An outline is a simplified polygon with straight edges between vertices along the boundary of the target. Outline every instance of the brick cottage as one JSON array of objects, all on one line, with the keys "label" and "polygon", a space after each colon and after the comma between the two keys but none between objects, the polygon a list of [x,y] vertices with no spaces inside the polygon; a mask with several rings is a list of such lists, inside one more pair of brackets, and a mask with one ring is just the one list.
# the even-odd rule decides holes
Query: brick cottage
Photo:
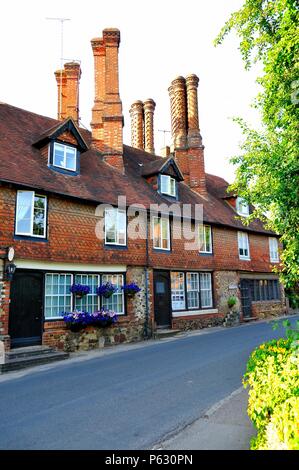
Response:
[{"label": "brick cottage", "polygon": [[[91,40],[95,66],[95,98],[92,110],[91,132],[79,125],[79,84],[81,73],[80,65],[75,62],[65,64],[63,69],[55,73],[58,89],[58,119],[46,117],[0,102],[0,340],[4,341],[7,349],[30,345],[44,344],[67,350],[98,348],[100,336],[104,338],[106,344],[134,341],[151,336],[158,328],[191,329],[222,324],[229,311],[227,299],[235,295],[241,321],[282,313],[285,309],[284,293],[272,266],[279,265],[278,238],[257,220],[246,226],[241,222],[250,212],[251,208],[235,194],[227,192],[228,183],[219,177],[205,173],[204,152],[198,121],[197,76],[177,77],[169,87],[173,145],[163,150],[163,156],[155,156],[153,127],[155,104],[152,99],[134,102],[131,107],[132,145],[123,145],[123,115],[118,82],[118,53],[120,34],[117,29],[104,29],[102,37]],[[103,307],[117,312],[119,320],[114,326],[101,330],[89,327],[79,333],[69,332],[62,319],[62,313],[77,310],[96,311]],[[114,284],[118,290],[109,298],[98,296],[95,288],[107,282]],[[167,214],[167,207],[175,205],[184,215],[185,237],[179,235],[178,213]],[[89,285],[90,291],[84,298],[78,298],[70,292],[71,284]],[[135,281],[141,289],[133,298],[126,296],[121,286]],[[138,215],[138,237],[132,236],[128,229]],[[196,207],[203,207],[203,225],[196,225]],[[192,233],[197,242],[193,247],[186,246]],[[190,208],[189,215],[184,214],[184,206]],[[119,207],[119,196],[125,203]],[[8,274],[15,267],[14,275]]]}]

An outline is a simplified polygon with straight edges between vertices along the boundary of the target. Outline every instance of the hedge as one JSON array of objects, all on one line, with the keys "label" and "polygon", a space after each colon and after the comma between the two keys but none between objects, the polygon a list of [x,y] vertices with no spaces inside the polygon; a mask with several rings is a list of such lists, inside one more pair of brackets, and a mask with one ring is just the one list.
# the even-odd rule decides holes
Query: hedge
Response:
[{"label": "hedge", "polygon": [[261,345],[253,351],[249,359],[243,381],[245,388],[249,386],[248,414],[257,430],[257,436],[251,439],[251,449],[256,450],[299,450],[299,330],[290,330],[288,321],[284,323],[288,337],[270,341]]}]

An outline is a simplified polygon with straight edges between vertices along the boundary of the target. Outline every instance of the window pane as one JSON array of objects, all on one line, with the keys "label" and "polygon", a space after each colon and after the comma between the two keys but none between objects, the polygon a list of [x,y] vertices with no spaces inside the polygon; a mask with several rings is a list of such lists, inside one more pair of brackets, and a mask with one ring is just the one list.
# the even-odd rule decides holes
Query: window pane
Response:
[{"label": "window pane", "polygon": [[187,273],[187,292],[188,308],[199,308],[199,278],[198,273]]},{"label": "window pane", "polygon": [[65,150],[63,145],[55,143],[54,146],[54,151],[53,164],[56,166],[64,167],[64,150]]},{"label": "window pane", "polygon": [[20,234],[26,234],[31,235],[32,214],[32,210],[33,198],[34,192],[30,191],[18,191],[17,196],[17,203],[16,226],[16,232]]},{"label": "window pane", "polygon": [[171,178],[170,179],[170,195],[175,196],[176,194],[176,183],[175,179]]},{"label": "window pane", "polygon": [[161,220],[162,226],[162,246],[164,249],[168,249],[169,247],[169,220],[167,219],[163,219]]},{"label": "window pane", "polygon": [[124,294],[121,288],[123,284],[123,275],[112,275],[102,275],[102,283],[110,282],[118,287],[118,291],[108,298],[102,297],[102,307],[113,311],[119,314],[124,314]]},{"label": "window pane", "polygon": [[116,210],[106,209],[105,212],[105,239],[106,243],[116,243],[116,226],[117,222],[116,217]]},{"label": "window pane", "polygon": [[72,170],[76,170],[76,149],[71,147],[66,147],[66,168]]},{"label": "window pane", "polygon": [[166,175],[161,175],[161,192],[167,194],[169,194],[169,181],[170,177]]},{"label": "window pane", "polygon": [[201,300],[201,306],[205,308],[206,307],[212,307],[213,304],[212,299],[211,273],[201,273],[200,276],[200,280]]},{"label": "window pane", "polygon": [[126,212],[124,211],[117,210],[117,230],[118,240],[118,244],[123,245],[127,244],[126,243]]},{"label": "window pane", "polygon": [[33,234],[36,235],[41,236],[45,236],[46,218],[46,198],[41,196],[35,196],[34,199],[34,209],[33,230]]},{"label": "window pane", "polygon": [[172,309],[175,310],[184,310],[185,308],[185,292],[184,277],[184,273],[180,272],[172,272],[171,275],[171,285],[172,305]]},{"label": "window pane", "polygon": [[211,252],[211,227],[209,226],[205,226],[205,234],[206,248],[206,252]]},{"label": "window pane", "polygon": [[47,319],[56,318],[60,318],[63,312],[71,312],[71,294],[69,290],[72,282],[72,274],[46,274],[45,283],[45,316]]},{"label": "window pane", "polygon": [[154,217],[153,220],[153,239],[154,239],[153,243],[155,248],[160,248],[161,246],[161,219],[157,218],[159,217]]}]

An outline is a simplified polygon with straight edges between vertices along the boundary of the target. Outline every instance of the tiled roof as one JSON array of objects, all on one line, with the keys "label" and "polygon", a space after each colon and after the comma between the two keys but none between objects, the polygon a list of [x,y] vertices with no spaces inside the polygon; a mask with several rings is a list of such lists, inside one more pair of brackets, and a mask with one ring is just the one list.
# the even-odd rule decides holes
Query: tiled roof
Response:
[{"label": "tiled roof", "polygon": [[[154,156],[146,152],[124,145],[124,158],[125,174],[122,174],[104,162],[100,153],[91,148],[82,154],[80,162],[81,169],[79,175],[70,176],[51,170],[46,164],[41,155],[40,150],[33,146],[41,137],[60,124],[57,120],[29,112],[0,102],[0,181],[13,183],[18,185],[99,203],[117,204],[117,198],[122,195],[126,196],[128,205],[142,203],[147,209],[152,204],[168,203],[169,199],[161,195],[148,184],[142,175],[144,167],[148,166],[158,167],[165,162],[165,158]],[[179,183],[179,199],[181,204],[203,204],[204,222],[223,225],[245,230],[268,233],[259,220],[252,222],[249,227],[244,227],[231,206],[223,199],[228,183],[224,180],[216,176],[207,174],[207,181],[208,197],[204,198],[190,189],[184,182]],[[80,128],[80,133],[89,147],[91,140],[91,133],[85,129]]]}]

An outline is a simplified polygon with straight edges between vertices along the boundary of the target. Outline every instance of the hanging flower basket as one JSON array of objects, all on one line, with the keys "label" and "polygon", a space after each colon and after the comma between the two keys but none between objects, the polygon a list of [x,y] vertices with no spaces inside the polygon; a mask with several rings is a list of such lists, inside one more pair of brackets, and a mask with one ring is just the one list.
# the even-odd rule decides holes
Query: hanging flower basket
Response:
[{"label": "hanging flower basket", "polygon": [[109,310],[105,310],[104,308],[99,311],[92,313],[87,312],[83,311],[76,311],[68,313],[63,313],[63,319],[68,329],[74,332],[77,332],[88,326],[93,326],[102,328],[111,326],[117,322],[118,318],[117,314],[113,311]]},{"label": "hanging flower basket", "polygon": [[116,286],[110,282],[106,282],[108,283],[103,284],[96,289],[97,294],[106,298],[108,298],[112,296],[118,290]]},{"label": "hanging flower basket", "polygon": [[72,284],[72,285],[70,288],[70,292],[74,294],[77,298],[82,298],[90,292],[90,287],[86,285],[76,284]]},{"label": "hanging flower basket", "polygon": [[111,326],[117,322],[118,318],[117,314],[113,311],[102,308],[101,310],[90,314],[92,325],[102,328]]},{"label": "hanging flower basket", "polygon": [[122,288],[122,289],[124,292],[128,297],[132,297],[136,295],[136,293],[140,292],[141,290],[141,289],[137,284],[133,282],[133,283],[123,285]]},{"label": "hanging flower basket", "polygon": [[91,324],[91,320],[90,315],[88,312],[82,311],[73,311],[75,312],[65,313],[63,315],[63,319],[68,329],[69,329],[74,332],[78,332],[79,331],[90,324]]}]

